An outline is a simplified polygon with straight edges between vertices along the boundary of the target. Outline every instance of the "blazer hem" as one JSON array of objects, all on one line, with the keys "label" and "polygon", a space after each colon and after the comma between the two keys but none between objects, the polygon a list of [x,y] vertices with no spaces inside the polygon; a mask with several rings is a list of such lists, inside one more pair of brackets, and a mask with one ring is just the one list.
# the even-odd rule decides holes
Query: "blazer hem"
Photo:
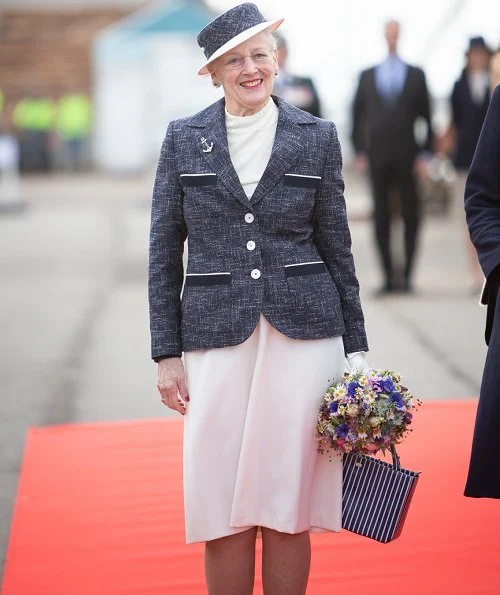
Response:
[{"label": "blazer hem", "polygon": [[[281,333],[291,339],[304,340],[316,340],[338,336],[343,336],[344,332],[343,326],[338,327],[334,326],[328,327],[326,322],[319,325],[310,325],[305,329],[297,331],[284,330],[277,325],[269,318],[263,313],[263,314],[272,326]],[[234,337],[228,340],[216,341],[212,335],[209,340],[204,341],[199,339],[196,341],[185,342],[183,346],[183,351],[186,352],[207,349],[215,349],[234,346],[242,343],[247,340],[255,329],[256,325],[250,329],[248,333]]]}]

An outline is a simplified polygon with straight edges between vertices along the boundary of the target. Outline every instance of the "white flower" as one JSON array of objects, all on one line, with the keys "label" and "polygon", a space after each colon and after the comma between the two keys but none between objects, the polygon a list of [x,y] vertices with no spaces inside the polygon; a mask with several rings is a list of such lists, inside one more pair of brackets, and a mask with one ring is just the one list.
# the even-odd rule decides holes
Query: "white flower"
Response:
[{"label": "white flower", "polygon": [[355,417],[358,415],[359,411],[359,407],[357,404],[351,403],[347,405],[347,415],[351,417]]}]

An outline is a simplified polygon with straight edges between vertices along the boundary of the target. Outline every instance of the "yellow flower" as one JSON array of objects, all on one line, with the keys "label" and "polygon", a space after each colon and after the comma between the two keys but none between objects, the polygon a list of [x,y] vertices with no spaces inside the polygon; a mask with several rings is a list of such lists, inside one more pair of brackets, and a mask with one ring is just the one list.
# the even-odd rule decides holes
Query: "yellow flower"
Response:
[{"label": "yellow flower", "polygon": [[378,425],[379,427],[381,421],[379,417],[373,416],[374,417],[370,417],[368,421],[371,427],[374,428],[378,428]]},{"label": "yellow flower", "polygon": [[336,389],[334,393],[334,397],[338,399],[342,398],[346,393],[346,391],[344,387],[340,387]]}]

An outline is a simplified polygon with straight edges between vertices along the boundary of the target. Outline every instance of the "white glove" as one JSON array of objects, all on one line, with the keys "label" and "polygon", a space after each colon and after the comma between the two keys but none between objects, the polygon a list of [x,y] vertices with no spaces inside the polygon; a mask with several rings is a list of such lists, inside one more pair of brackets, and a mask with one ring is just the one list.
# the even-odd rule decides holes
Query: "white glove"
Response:
[{"label": "white glove", "polygon": [[361,371],[364,372],[368,371],[373,368],[369,364],[367,360],[365,352],[356,352],[347,354],[347,361],[349,372]]}]

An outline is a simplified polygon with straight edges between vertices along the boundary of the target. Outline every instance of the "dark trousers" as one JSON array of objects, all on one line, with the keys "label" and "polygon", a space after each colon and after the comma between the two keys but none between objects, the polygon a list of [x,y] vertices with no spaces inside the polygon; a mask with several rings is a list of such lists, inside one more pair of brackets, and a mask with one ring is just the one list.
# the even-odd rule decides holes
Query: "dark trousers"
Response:
[{"label": "dark trousers", "polygon": [[370,172],[374,205],[374,228],[376,241],[384,276],[384,281],[387,288],[394,288],[394,268],[390,242],[392,206],[392,196],[398,201],[404,224],[404,239],[405,261],[403,272],[403,281],[407,287],[410,284],[416,250],[420,216],[419,200],[416,188],[416,181],[412,165],[406,166],[388,164],[381,166],[371,166]]},{"label": "dark trousers", "polygon": [[51,161],[49,141],[50,141],[50,135],[47,131],[31,130],[24,130],[21,135],[21,169],[24,171],[39,171],[48,172],[51,168]]}]

